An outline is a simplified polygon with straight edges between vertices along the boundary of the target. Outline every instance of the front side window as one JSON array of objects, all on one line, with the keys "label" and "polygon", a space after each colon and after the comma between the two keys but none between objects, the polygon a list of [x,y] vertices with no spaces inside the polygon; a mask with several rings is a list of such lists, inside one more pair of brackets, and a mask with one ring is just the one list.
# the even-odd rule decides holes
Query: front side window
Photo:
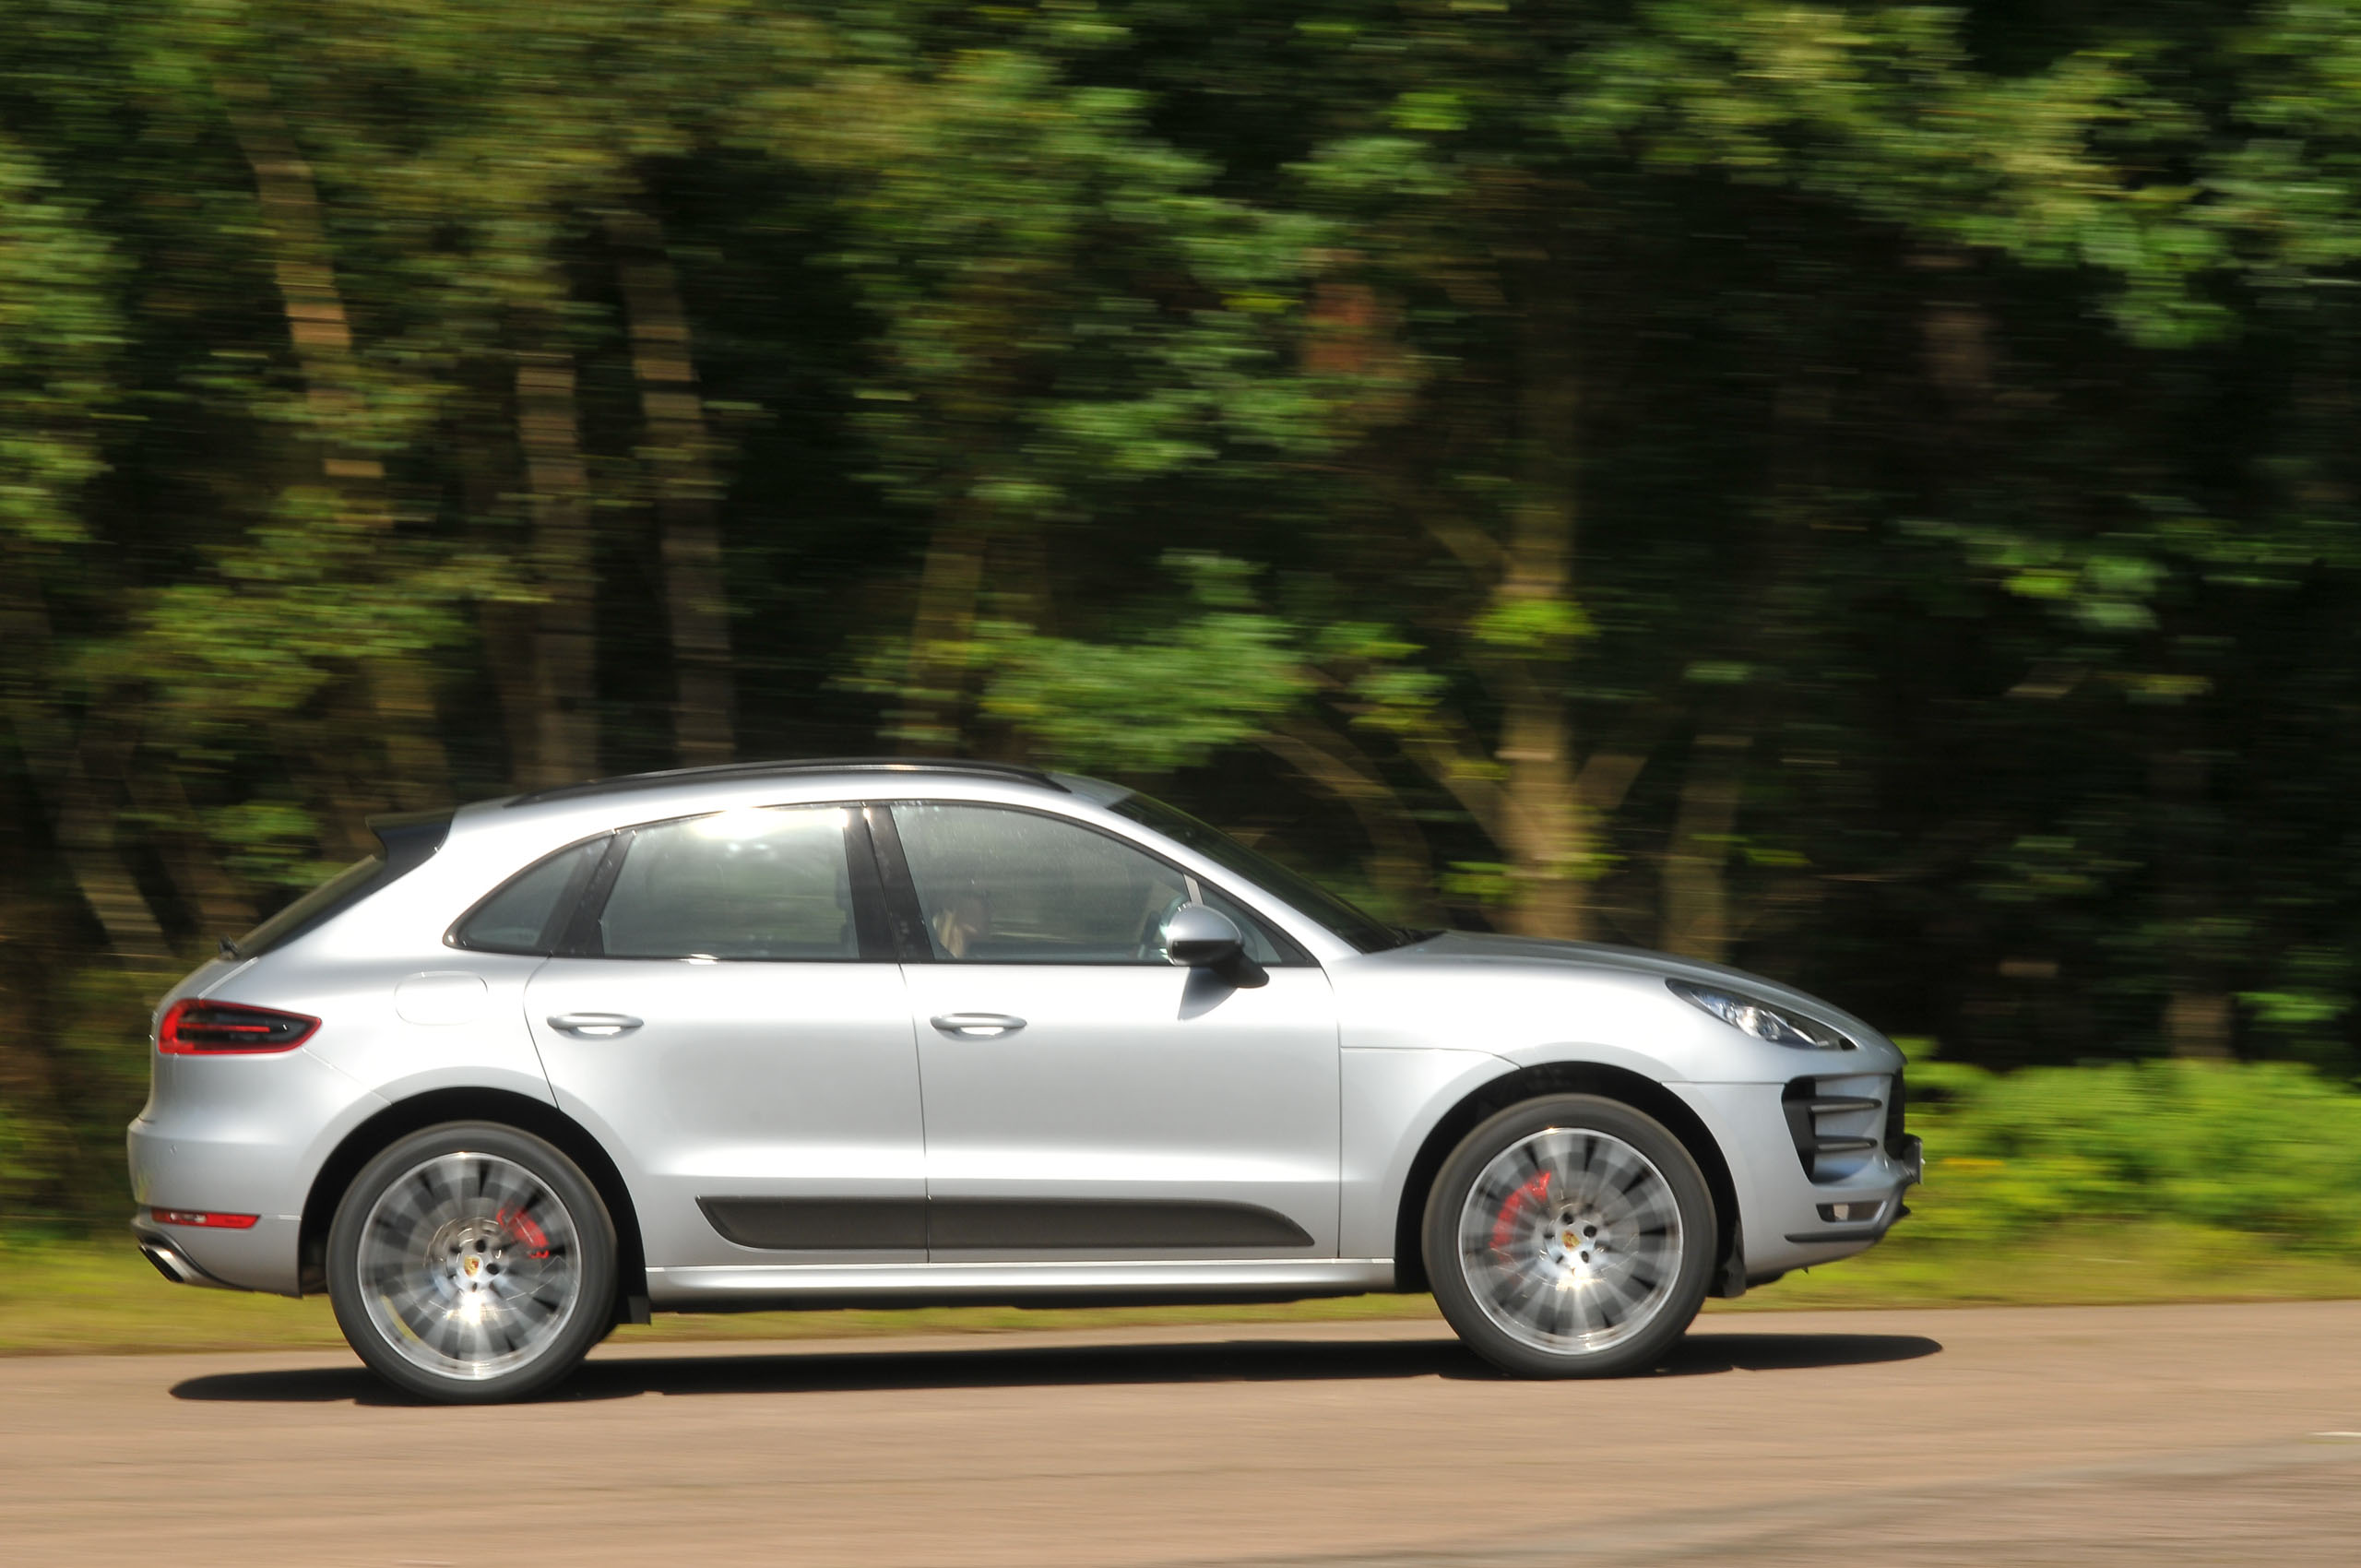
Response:
[{"label": "front side window", "polygon": [[848,960],[860,956],[846,851],[846,814],[841,807],[765,807],[732,811],[635,829],[598,921],[599,951],[606,957],[666,959]]},{"label": "front side window", "polygon": [[1035,813],[983,805],[900,802],[891,809],[932,954],[938,961],[1060,964],[1164,964],[1164,924],[1178,909],[1202,893],[1238,923],[1258,962],[1279,962],[1277,951],[1252,917],[1165,862],[1102,833]]},{"label": "front side window", "polygon": [[1370,953],[1399,947],[1431,934],[1387,925],[1310,880],[1214,827],[1148,796],[1132,793],[1109,804],[1109,811],[1150,828],[1203,855],[1310,916],[1360,952]]}]

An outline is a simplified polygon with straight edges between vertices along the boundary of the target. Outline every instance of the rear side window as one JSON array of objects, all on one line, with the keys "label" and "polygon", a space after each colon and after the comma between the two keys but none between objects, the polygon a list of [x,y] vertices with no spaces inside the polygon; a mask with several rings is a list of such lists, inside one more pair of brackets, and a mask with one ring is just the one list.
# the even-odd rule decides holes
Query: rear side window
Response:
[{"label": "rear side window", "polygon": [[860,956],[847,851],[847,814],[840,806],[749,808],[635,829],[598,921],[599,954],[610,958],[851,961]]},{"label": "rear side window", "polygon": [[534,955],[554,953],[564,936],[564,927],[610,840],[603,837],[556,852],[517,874],[463,918],[452,933],[452,944],[470,950]]}]

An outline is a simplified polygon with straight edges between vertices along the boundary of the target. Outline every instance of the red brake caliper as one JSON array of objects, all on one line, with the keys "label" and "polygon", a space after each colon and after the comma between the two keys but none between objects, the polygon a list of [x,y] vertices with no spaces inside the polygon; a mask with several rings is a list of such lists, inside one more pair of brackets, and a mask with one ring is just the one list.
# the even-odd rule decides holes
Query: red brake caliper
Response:
[{"label": "red brake caliper", "polygon": [[1537,1174],[1534,1180],[1513,1191],[1503,1203],[1498,1213],[1491,1235],[1491,1246],[1498,1250],[1507,1250],[1513,1245],[1517,1226],[1528,1209],[1547,1203],[1550,1173],[1545,1170]]},{"label": "red brake caliper", "polygon": [[504,1208],[495,1215],[495,1221],[522,1242],[528,1255],[535,1259],[546,1259],[549,1255],[549,1242],[544,1229],[527,1214]]}]

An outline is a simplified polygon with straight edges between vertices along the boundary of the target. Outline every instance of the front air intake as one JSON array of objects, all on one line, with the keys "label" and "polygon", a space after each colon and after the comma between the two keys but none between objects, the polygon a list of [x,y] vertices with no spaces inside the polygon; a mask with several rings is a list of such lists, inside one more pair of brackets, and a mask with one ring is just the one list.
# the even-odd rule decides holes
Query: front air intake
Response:
[{"label": "front air intake", "polygon": [[1882,1136],[1898,1137],[1899,1101],[1898,1080],[1856,1076],[1832,1078],[1801,1077],[1788,1082],[1782,1094],[1783,1111],[1797,1156],[1809,1179],[1816,1181],[1841,1179],[1860,1165],[1861,1157],[1880,1149]]}]

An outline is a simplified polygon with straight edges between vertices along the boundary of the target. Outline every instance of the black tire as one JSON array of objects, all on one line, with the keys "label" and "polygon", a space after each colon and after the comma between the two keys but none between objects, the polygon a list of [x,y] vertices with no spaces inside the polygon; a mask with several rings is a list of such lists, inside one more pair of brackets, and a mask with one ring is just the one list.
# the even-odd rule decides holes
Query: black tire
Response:
[{"label": "black tire", "polygon": [[[1497,1113],[1470,1132],[1445,1161],[1429,1195],[1421,1233],[1427,1273],[1440,1310],[1466,1345],[1504,1372],[1534,1378],[1601,1377],[1644,1372],[1656,1366],[1697,1314],[1711,1283],[1718,1231],[1712,1194],[1692,1156],[1665,1126],[1626,1104],[1595,1096],[1563,1095],[1525,1101]],[[1521,1185],[1504,1189],[1521,1171],[1531,1173]]]},{"label": "black tire", "polygon": [[331,1301],[347,1342],[374,1372],[406,1393],[445,1403],[492,1403],[531,1397],[568,1376],[613,1324],[618,1249],[613,1222],[592,1183],[568,1157],[546,1141],[513,1127],[489,1123],[450,1123],[409,1134],[380,1153],[354,1178],[339,1203],[328,1236],[326,1267]]}]

